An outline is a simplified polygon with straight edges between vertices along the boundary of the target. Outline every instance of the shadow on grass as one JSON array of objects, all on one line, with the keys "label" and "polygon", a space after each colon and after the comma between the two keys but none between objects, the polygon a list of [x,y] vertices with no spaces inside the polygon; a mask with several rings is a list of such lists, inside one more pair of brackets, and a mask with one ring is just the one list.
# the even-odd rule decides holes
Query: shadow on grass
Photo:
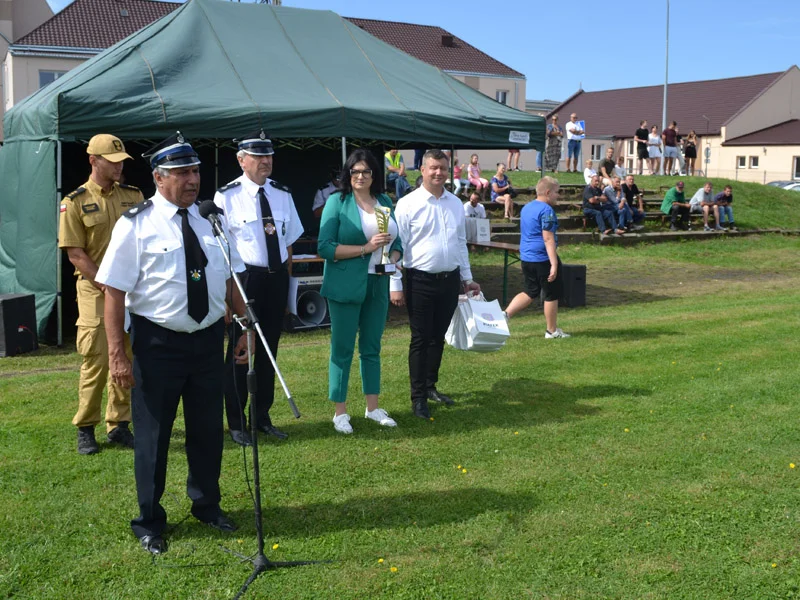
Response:
[{"label": "shadow on grass", "polygon": [[634,290],[625,290],[597,285],[587,284],[586,297],[587,306],[596,307],[602,307],[654,302],[673,299],[671,297]]},{"label": "shadow on grass", "polygon": [[640,340],[643,339],[658,338],[664,336],[674,336],[679,335],[676,331],[657,330],[646,328],[632,328],[630,329],[616,329],[612,330],[606,329],[593,329],[580,331],[580,337],[611,339]]},{"label": "shadow on grass", "polygon": [[[270,506],[267,493],[262,510],[265,535],[269,538],[298,536],[315,537],[338,531],[407,528],[426,528],[466,521],[488,512],[521,513],[529,511],[541,502],[531,493],[508,493],[486,488],[475,487],[438,491],[410,492],[405,494],[378,496],[373,495],[336,502],[314,503],[302,506]],[[169,540],[177,542],[181,539],[208,538],[213,534],[209,527],[190,518],[174,528]],[[233,537],[238,538],[255,536],[253,509],[249,507],[227,513],[241,527]],[[230,540],[232,548],[236,539],[218,533],[220,539]]]}]

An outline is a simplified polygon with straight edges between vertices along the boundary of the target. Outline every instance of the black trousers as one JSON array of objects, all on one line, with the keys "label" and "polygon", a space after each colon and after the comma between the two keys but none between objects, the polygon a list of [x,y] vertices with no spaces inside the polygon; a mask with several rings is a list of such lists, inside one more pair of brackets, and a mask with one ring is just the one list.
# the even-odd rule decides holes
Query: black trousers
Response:
[{"label": "black trousers", "polygon": [[192,501],[192,515],[203,521],[213,520],[220,512],[220,494],[219,483],[224,435],[222,423],[224,320],[220,320],[207,328],[193,333],[181,333],[164,328],[140,316],[131,315],[131,336],[135,385],[132,391],[132,411],[135,434],[134,465],[140,516],[130,522],[136,536],[160,535],[166,527],[166,512],[159,502],[164,492],[171,434],[179,402],[182,397],[185,425],[185,448],[188,464],[187,494]]},{"label": "black trousers", "polygon": [[428,390],[436,387],[445,342],[444,337],[456,308],[461,287],[459,269],[443,274],[431,274],[413,269],[407,269],[406,297],[411,333],[408,362],[411,386],[411,400],[416,401],[426,399]]},{"label": "black trousers", "polygon": [[670,210],[670,221],[672,226],[676,226],[679,221],[682,226],[688,225],[689,221],[690,213],[690,209],[685,207],[681,207],[673,205]]},{"label": "black trousers", "polygon": [[[287,304],[289,277],[286,269],[271,273],[265,271],[248,269],[242,276],[242,283],[247,295],[253,302],[253,307],[273,356],[277,358],[279,342],[282,330]],[[247,365],[234,365],[232,359],[233,348],[241,335],[241,328],[233,322],[229,330],[229,345],[225,363],[225,404],[228,427],[233,430],[247,430],[247,388],[246,381]],[[256,336],[255,370],[256,374],[256,392],[255,396],[257,420],[257,426],[271,426],[269,411],[274,401],[275,371],[261,343]]]}]

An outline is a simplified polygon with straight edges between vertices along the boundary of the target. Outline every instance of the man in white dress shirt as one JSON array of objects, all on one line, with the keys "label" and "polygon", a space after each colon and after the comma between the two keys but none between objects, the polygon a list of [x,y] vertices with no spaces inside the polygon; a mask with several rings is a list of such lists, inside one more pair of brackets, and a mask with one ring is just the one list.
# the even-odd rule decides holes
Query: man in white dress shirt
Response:
[{"label": "man in white dress shirt", "polygon": [[[200,183],[198,155],[179,132],[143,155],[149,159],[157,189],[154,196],[128,210],[116,224],[95,280],[105,286],[105,318],[112,382],[132,390],[132,411],[135,430],[134,465],[140,515],[130,523],[144,550],[158,555],[168,549],[163,534],[168,520],[160,501],[164,491],[171,432],[179,401],[183,400],[186,454],[188,463],[187,493],[192,501],[191,513],[199,520],[221,531],[230,532],[238,528],[221,510],[219,481],[224,433],[222,428],[224,315],[226,303],[243,315],[244,304],[236,288],[229,284],[229,270],[208,221],[200,217],[196,201]],[[130,312],[133,364],[126,355],[123,330],[125,307]],[[244,267],[234,247],[230,254],[235,271],[242,271]],[[239,361],[246,361],[244,337],[234,352]]]},{"label": "man in white dress shirt", "polygon": [[[246,266],[242,282],[248,298],[254,302],[253,307],[273,356],[277,357],[279,344],[287,303],[289,284],[288,262],[291,257],[291,246],[304,232],[289,188],[271,179],[274,152],[272,142],[262,129],[233,141],[238,144],[237,158],[243,174],[217,191],[214,201],[224,211],[231,234],[231,243],[236,247]],[[250,445],[251,439],[248,433],[246,408],[247,402],[246,365],[233,365],[229,351],[226,364],[225,400],[227,420],[232,440],[241,445]],[[257,382],[255,398],[258,431],[278,439],[285,439],[288,435],[273,425],[269,412],[274,400],[275,372],[266,352],[258,352],[254,360]],[[229,329],[230,340],[238,340],[242,332],[235,323]]]},{"label": "man in white dress shirt", "polygon": [[[464,209],[459,199],[443,187],[448,175],[449,162],[446,155],[439,150],[429,150],[424,156],[421,171],[423,179],[422,185],[398,201],[395,214],[404,252],[403,263],[406,275],[405,300],[408,308],[411,336],[409,351],[409,366],[413,415],[423,418],[430,418],[428,399],[447,405],[454,404],[452,399],[438,391],[436,387],[445,342],[444,337],[458,302],[458,295],[463,291],[480,291],[480,287],[472,278],[466,242]],[[392,288],[392,302],[402,298],[403,292]]]}]

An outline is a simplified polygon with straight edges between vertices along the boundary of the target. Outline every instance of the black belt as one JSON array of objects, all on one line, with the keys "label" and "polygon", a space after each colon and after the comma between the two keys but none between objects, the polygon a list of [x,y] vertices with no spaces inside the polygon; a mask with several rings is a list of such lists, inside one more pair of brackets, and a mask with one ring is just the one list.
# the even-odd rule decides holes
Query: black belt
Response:
[{"label": "black belt", "polygon": [[443,280],[448,278],[458,273],[459,272],[459,268],[454,269],[453,271],[445,272],[431,273],[424,271],[416,269],[410,268],[406,268],[407,272],[411,275],[417,276],[421,278],[427,279],[438,280]]},{"label": "black belt", "polygon": [[246,271],[250,272],[261,273],[266,273],[270,274],[279,273],[287,270],[288,261],[284,261],[277,270],[273,270],[268,267],[264,267],[245,264]]}]

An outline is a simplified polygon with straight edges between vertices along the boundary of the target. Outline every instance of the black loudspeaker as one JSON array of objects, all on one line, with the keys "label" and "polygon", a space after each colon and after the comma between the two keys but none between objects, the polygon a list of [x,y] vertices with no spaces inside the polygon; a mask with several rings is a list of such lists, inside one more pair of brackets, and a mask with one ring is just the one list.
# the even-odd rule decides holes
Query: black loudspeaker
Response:
[{"label": "black loudspeaker", "polygon": [[308,275],[310,276],[290,277],[289,304],[289,312],[285,324],[285,331],[293,332],[326,327],[330,327],[330,316],[327,301],[320,293],[322,282],[322,275]]},{"label": "black loudspeaker", "polygon": [[6,294],[0,296],[0,357],[13,356],[38,349],[38,341],[36,325],[36,317],[34,295],[30,294]]},{"label": "black loudspeaker", "polygon": [[562,264],[562,279],[563,287],[562,296],[559,301],[559,306],[572,307],[586,306],[586,265],[578,265]]}]

